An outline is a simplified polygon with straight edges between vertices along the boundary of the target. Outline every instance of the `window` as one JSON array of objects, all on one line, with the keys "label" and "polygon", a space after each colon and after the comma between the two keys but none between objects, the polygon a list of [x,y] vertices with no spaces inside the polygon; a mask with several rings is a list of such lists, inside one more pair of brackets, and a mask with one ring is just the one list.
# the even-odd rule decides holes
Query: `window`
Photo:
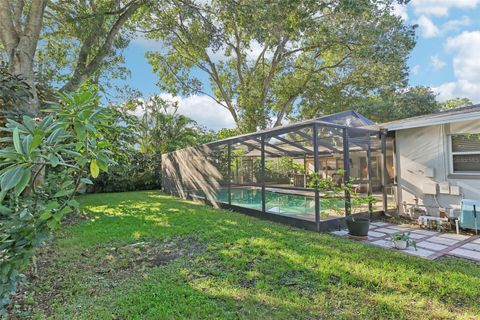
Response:
[{"label": "window", "polygon": [[459,134],[459,135],[450,135],[450,149],[451,153],[450,162],[450,166],[452,174],[453,173],[480,174],[480,134]]}]

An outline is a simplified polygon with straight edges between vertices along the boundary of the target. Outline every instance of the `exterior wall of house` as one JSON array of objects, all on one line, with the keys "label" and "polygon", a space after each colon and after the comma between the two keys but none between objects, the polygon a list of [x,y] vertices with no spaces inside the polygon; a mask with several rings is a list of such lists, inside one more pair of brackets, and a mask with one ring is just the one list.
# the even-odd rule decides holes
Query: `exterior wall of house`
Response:
[{"label": "exterior wall of house", "polygon": [[[439,208],[445,208],[449,214],[450,209],[455,209],[454,214],[458,215],[462,197],[469,199],[480,199],[480,176],[469,175],[451,175],[450,170],[450,159],[449,134],[472,133],[480,133],[480,120],[474,120],[417,128],[397,130],[395,134],[396,148],[397,183],[397,196],[400,214],[408,214],[409,209],[415,206],[417,198],[419,208],[425,210],[432,215],[438,215]],[[424,185],[433,183],[440,184],[447,183],[451,186],[460,186],[460,196],[440,193],[439,186],[437,186],[436,196],[424,193]]]}]

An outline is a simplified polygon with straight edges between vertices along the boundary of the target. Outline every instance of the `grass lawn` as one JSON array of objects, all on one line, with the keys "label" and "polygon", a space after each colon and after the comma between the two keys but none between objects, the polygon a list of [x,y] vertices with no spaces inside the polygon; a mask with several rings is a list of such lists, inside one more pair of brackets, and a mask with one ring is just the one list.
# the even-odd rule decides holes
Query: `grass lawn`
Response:
[{"label": "grass lawn", "polygon": [[42,248],[37,260],[38,276],[29,276],[30,282],[18,299],[17,316],[34,313],[40,318],[47,316],[60,319],[331,319],[478,319],[480,312],[480,265],[454,258],[431,261],[323,234],[301,230],[173,198],[156,191],[111,194],[98,194],[79,197],[86,216],[60,231],[51,246]]}]

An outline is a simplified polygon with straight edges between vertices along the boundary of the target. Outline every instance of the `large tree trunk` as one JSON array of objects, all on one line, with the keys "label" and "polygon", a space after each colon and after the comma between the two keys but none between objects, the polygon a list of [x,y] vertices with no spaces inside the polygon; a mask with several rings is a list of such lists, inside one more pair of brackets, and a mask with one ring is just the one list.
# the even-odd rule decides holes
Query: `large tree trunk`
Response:
[{"label": "large tree trunk", "polygon": [[35,80],[33,68],[33,62],[30,58],[28,54],[23,50],[21,46],[18,46],[9,56],[9,62],[8,64],[10,73],[21,76],[29,85],[32,96],[32,98],[29,103],[27,111],[33,114],[37,114],[39,110],[40,105],[37,92],[35,85]]},{"label": "large tree trunk", "polygon": [[23,0],[0,0],[0,39],[4,47],[8,54],[9,59],[8,63],[10,72],[23,78],[30,85],[33,98],[30,102],[29,107],[29,111],[35,114],[39,112],[39,101],[35,87],[34,66],[34,59],[41,29],[44,12],[48,0],[32,0],[25,20],[24,13],[25,4]]}]

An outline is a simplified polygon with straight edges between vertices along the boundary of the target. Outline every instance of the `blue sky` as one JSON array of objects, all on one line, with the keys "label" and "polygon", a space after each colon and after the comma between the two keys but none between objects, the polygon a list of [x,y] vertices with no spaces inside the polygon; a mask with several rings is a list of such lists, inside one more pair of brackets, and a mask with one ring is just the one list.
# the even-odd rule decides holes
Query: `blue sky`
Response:
[{"label": "blue sky", "polygon": [[480,0],[412,0],[406,7],[398,8],[397,13],[401,15],[408,24],[417,24],[417,44],[409,59],[410,73],[410,84],[431,86],[438,94],[438,100],[444,100],[457,97],[469,97],[475,104],[480,102],[480,53]]},{"label": "blue sky", "polygon": [[[475,103],[480,103],[480,0],[413,0],[406,6],[396,6],[396,13],[404,19],[407,24],[417,24],[417,44],[409,57],[410,77],[410,84],[431,86],[438,95],[437,99],[441,101],[457,97],[468,97]],[[129,85],[140,90],[146,97],[155,93],[161,93],[156,86],[157,78],[144,56],[147,51],[154,50],[161,50],[161,45],[145,39],[137,39],[131,43],[125,52],[126,65],[131,71],[131,77],[128,81]],[[234,122],[229,114],[206,96],[195,96],[178,98],[180,106],[179,111],[195,120],[200,124],[212,129],[217,130],[223,127],[234,127]]]}]

